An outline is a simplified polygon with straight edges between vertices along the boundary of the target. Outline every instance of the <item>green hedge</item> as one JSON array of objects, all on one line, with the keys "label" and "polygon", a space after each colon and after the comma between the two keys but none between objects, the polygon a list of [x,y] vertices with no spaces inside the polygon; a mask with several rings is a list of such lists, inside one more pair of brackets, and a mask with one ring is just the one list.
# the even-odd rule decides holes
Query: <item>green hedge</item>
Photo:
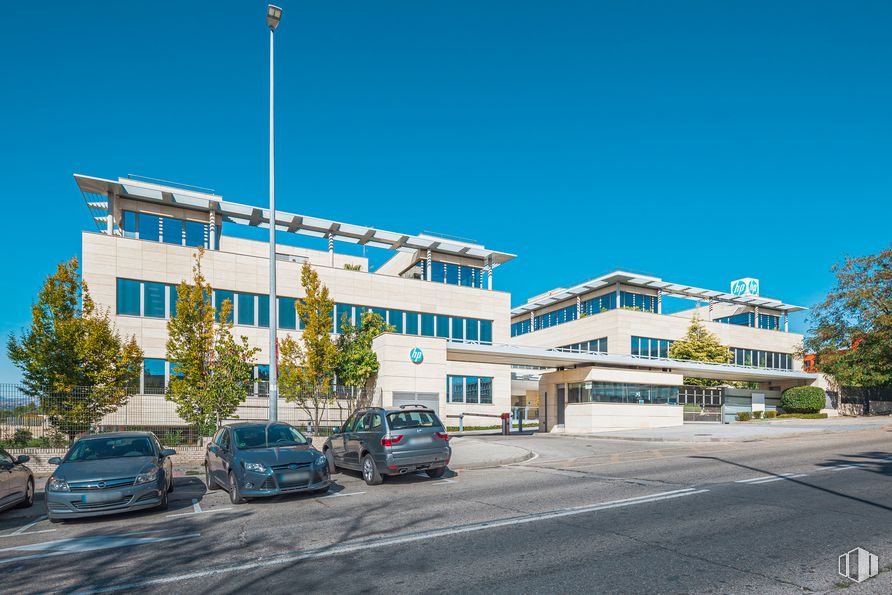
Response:
[{"label": "green hedge", "polygon": [[803,386],[788,389],[783,392],[781,399],[781,406],[784,411],[788,413],[817,413],[825,407],[825,390],[819,387]]},{"label": "green hedge", "polygon": [[752,418],[752,413],[748,411],[742,411],[736,413],[736,420],[742,422],[750,421]]},{"label": "green hedge", "polygon": [[792,418],[801,419],[827,419],[829,416],[825,413],[789,413],[785,414],[775,416],[780,419],[788,419]]}]

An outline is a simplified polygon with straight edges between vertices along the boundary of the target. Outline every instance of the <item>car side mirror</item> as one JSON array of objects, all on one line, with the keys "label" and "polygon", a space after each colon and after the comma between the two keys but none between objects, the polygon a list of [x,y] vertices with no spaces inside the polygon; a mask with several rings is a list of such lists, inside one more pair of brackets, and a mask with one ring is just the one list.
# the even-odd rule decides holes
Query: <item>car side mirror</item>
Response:
[{"label": "car side mirror", "polygon": [[332,430],[332,434],[336,434],[340,433],[340,428],[338,427],[333,427]]},{"label": "car side mirror", "polygon": [[177,454],[176,450],[167,448],[168,449],[162,449],[160,453],[162,457],[169,457]]},{"label": "car side mirror", "polygon": [[26,463],[31,460],[29,455],[26,455],[22,454],[24,455],[19,455],[16,460],[17,464],[22,464]]},{"label": "car side mirror", "polygon": [[53,457],[49,459],[48,458],[48,463],[54,465],[58,465],[62,464],[62,459],[59,457]]}]

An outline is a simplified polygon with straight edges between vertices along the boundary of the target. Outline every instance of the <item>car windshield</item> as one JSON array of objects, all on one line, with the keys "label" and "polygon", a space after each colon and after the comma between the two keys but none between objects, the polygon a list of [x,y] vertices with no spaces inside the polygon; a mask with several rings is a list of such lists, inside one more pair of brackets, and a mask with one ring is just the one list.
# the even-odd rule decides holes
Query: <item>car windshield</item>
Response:
[{"label": "car windshield", "polygon": [[392,429],[415,428],[420,427],[440,427],[442,424],[433,412],[425,411],[405,411],[403,412],[395,412],[387,414],[389,427]]},{"label": "car windshield", "polygon": [[305,437],[297,430],[289,425],[263,425],[239,427],[234,430],[236,443],[239,449],[264,448],[303,445],[308,443]]},{"label": "car windshield", "polygon": [[128,457],[139,457],[156,456],[150,441],[147,437],[138,436],[136,437],[119,437],[83,439],[76,442],[67,455],[65,461],[72,462],[98,460]]}]

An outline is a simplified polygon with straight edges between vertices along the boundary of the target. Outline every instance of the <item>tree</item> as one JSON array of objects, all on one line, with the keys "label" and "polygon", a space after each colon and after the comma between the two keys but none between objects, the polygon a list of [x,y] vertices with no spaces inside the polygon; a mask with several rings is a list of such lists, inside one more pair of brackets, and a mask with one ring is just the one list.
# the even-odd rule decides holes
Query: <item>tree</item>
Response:
[{"label": "tree", "polygon": [[280,373],[279,383],[284,398],[297,404],[312,418],[315,430],[319,428],[322,412],[334,399],[332,388],[333,377],[337,363],[337,351],[331,337],[334,303],[327,289],[309,263],[305,262],[301,271],[301,282],[306,297],[296,303],[297,312],[303,326],[300,342],[287,338],[279,345]]},{"label": "tree", "polygon": [[348,414],[369,404],[372,380],[377,374],[379,367],[377,356],[372,349],[372,340],[383,333],[395,331],[395,327],[387,324],[379,314],[372,312],[363,312],[358,325],[353,325],[344,317],[341,323],[341,331],[336,342],[338,356],[336,372],[339,383],[349,388],[349,392],[345,395],[348,402]]},{"label": "tree", "polygon": [[176,403],[177,413],[184,420],[200,429],[205,435],[212,434],[224,419],[232,415],[246,396],[246,387],[252,381],[251,365],[258,349],[249,347],[246,336],[236,340],[232,333],[232,303],[225,299],[219,309],[219,322],[215,323],[215,317],[218,312],[211,304],[212,289],[203,276],[201,265],[202,249],[195,256],[192,283],[183,282],[178,285],[176,314],[168,322],[167,358],[173,366],[166,398]]},{"label": "tree", "polygon": [[55,428],[71,437],[88,430],[106,415],[115,411],[126,403],[131,388],[138,383],[143,355],[134,338],[122,338],[113,326],[108,310],[96,306],[78,272],[79,263],[76,257],[58,265],[55,273],[47,278],[32,308],[32,324],[19,338],[10,333],[7,344],[9,359],[23,371],[24,393],[39,398],[41,409]]},{"label": "tree", "polygon": [[[727,363],[731,361],[731,353],[729,349],[721,344],[718,338],[706,329],[697,316],[694,316],[684,338],[674,341],[669,348],[668,356],[672,358],[706,362]],[[684,382],[689,385],[705,387],[720,386],[724,381],[710,379],[685,377]]]},{"label": "tree", "polygon": [[837,282],[823,302],[813,309],[811,319],[812,325],[804,342],[804,351],[816,354],[816,363],[821,372],[830,375],[840,386],[867,387],[892,387],[892,244],[888,248],[875,255],[846,259],[832,268]]},{"label": "tree", "polygon": [[825,407],[826,397],[824,389],[813,386],[799,386],[787,389],[782,393],[781,402],[781,406],[785,413],[817,413]]}]

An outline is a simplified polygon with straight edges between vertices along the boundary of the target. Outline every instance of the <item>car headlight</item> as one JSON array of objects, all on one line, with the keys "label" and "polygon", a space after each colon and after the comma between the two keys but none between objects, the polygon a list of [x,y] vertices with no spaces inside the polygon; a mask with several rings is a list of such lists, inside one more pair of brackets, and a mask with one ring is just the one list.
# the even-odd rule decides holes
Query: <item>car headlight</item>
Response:
[{"label": "car headlight", "polygon": [[243,461],[242,465],[245,470],[259,473],[263,473],[266,471],[266,467],[262,463],[254,462],[249,462]]},{"label": "car headlight", "polygon": [[46,485],[46,490],[50,491],[59,492],[70,492],[70,489],[66,481],[63,477],[58,477],[52,476],[48,481]]},{"label": "car headlight", "polygon": [[158,469],[154,469],[137,475],[135,481],[135,485],[155,482],[158,477]]},{"label": "car headlight", "polygon": [[316,466],[321,467],[327,467],[328,463],[326,456],[323,454],[319,454],[319,455],[315,460],[315,462]]}]

